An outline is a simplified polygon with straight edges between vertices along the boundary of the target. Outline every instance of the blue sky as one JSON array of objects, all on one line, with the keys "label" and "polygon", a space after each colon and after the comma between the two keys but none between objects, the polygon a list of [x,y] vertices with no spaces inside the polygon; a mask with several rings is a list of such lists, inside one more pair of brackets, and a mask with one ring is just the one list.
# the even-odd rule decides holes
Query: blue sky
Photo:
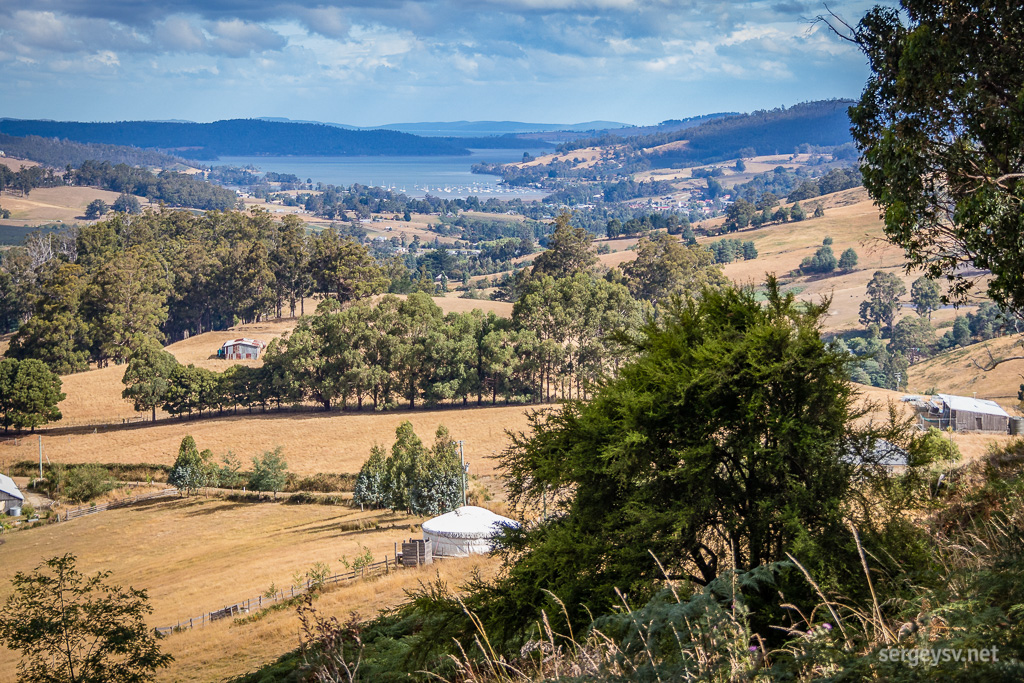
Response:
[{"label": "blue sky", "polygon": [[[185,119],[200,121],[268,115],[366,125],[411,121],[506,120],[567,123],[607,119],[640,125],[716,111],[747,111],[824,98],[858,96],[868,73],[863,56],[812,19],[826,10],[820,3],[785,0],[718,2],[699,0],[361,0],[325,4],[315,0],[184,0],[159,3],[134,0],[0,0],[0,116],[70,120]],[[874,3],[837,0],[828,6],[853,24]]]}]

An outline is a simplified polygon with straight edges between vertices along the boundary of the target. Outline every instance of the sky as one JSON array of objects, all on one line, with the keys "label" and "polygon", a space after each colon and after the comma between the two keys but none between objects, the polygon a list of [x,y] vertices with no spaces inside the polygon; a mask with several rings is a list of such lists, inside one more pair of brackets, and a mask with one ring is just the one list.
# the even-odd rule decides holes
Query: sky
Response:
[{"label": "sky", "polygon": [[[93,121],[184,119],[198,121],[269,116],[367,126],[416,121],[497,120],[561,123],[607,120],[639,125],[721,111],[750,111],[833,97],[856,98],[869,74],[862,54],[812,19],[826,10],[823,4],[798,0],[424,0],[350,0],[324,3],[319,0],[180,0],[173,2],[127,0],[0,0],[0,117]],[[833,0],[828,8],[854,24],[875,2]]]}]

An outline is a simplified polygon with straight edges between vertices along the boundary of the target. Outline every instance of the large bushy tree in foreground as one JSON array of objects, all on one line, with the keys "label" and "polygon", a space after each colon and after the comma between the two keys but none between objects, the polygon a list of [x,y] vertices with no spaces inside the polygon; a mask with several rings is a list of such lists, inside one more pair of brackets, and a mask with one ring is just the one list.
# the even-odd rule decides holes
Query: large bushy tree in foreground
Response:
[{"label": "large bushy tree in foreground", "polygon": [[23,654],[18,669],[18,680],[24,683],[140,683],[153,680],[156,669],[166,668],[174,658],[161,652],[153,632],[147,627],[144,616],[151,612],[146,591],[110,585],[104,582],[110,575],[106,571],[89,578],[77,570],[74,555],[50,558],[30,573],[17,572],[12,580],[13,590],[0,614],[0,643]]},{"label": "large bushy tree in foreground", "polygon": [[728,568],[747,569],[782,559],[799,539],[825,538],[842,528],[841,506],[851,487],[850,466],[841,459],[853,407],[845,354],[820,338],[820,324],[828,305],[799,305],[791,295],[782,295],[774,278],[768,284],[765,306],[752,289],[705,290],[700,300],[674,304],[660,324],[648,323],[638,344],[639,360],[627,365],[588,402],[568,401],[561,410],[532,415],[532,435],[517,435],[502,457],[511,502],[523,514],[545,511],[547,516],[506,538],[507,572],[494,589],[492,603],[507,628],[514,630],[530,623],[545,600],[542,590],[550,590],[582,621],[584,606],[597,613],[608,608],[617,588],[639,599],[663,576],[652,555],[662,562],[669,575],[707,585]]},{"label": "large bushy tree in foreground", "polygon": [[931,0],[901,0],[899,8],[878,6],[868,13],[849,36],[867,56],[872,72],[858,105],[851,109],[852,133],[863,154],[862,169],[865,188],[883,209],[887,238],[905,249],[910,267],[922,267],[931,278],[950,277],[953,300],[963,300],[977,280],[959,268],[967,264],[993,271],[987,295],[1013,310],[1024,311],[1024,124],[1024,30],[1024,4],[1005,0],[976,0],[968,2],[935,2]]}]

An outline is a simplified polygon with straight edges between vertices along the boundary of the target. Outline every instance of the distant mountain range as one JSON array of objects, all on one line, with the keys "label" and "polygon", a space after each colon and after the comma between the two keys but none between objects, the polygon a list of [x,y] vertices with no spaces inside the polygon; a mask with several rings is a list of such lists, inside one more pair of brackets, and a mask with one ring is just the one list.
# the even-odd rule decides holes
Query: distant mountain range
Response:
[{"label": "distant mountain range", "polygon": [[134,147],[197,160],[214,160],[222,156],[445,156],[468,155],[471,148],[533,149],[551,147],[555,141],[572,148],[629,141],[631,145],[646,147],[686,138],[690,143],[686,149],[663,153],[663,162],[679,163],[729,153],[726,148],[792,149],[795,144],[835,145],[850,140],[845,100],[802,104],[778,111],[747,114],[719,113],[668,121],[652,126],[638,127],[604,120],[572,124],[550,124],[507,121],[473,121],[398,123],[362,129],[341,124],[283,119],[236,119],[205,123],[166,121],[133,121],[92,123],[0,118],[0,133],[19,137],[32,136],[83,143]]},{"label": "distant mountain range", "polygon": [[431,137],[463,137],[496,136],[511,134],[563,131],[582,132],[628,128],[629,124],[607,121],[594,121],[582,123],[566,124],[531,123],[512,121],[457,121],[447,122],[393,123],[373,128],[396,130]]},{"label": "distant mountain range", "polygon": [[[260,120],[290,123],[310,123],[334,126],[350,130],[393,130],[428,137],[448,137],[452,138],[502,136],[514,135],[530,139],[543,139],[545,133],[582,133],[593,134],[613,132],[621,136],[630,136],[691,127],[715,118],[737,115],[736,113],[717,113],[676,120],[669,120],[656,125],[638,127],[631,124],[609,121],[594,121],[570,124],[548,123],[536,123],[516,121],[472,121],[391,123],[377,126],[361,127],[331,122],[304,121],[278,117],[261,117]],[[562,140],[565,136],[553,135],[551,140]],[[570,139],[577,136],[571,134]]]},{"label": "distant mountain range", "polygon": [[330,122],[303,121],[277,117],[260,117],[260,120],[291,123],[320,123],[350,130],[392,130],[427,137],[484,137],[559,131],[582,132],[628,128],[629,124],[606,121],[598,121],[570,124],[555,124],[512,121],[474,121],[393,123],[376,126],[362,127]]}]

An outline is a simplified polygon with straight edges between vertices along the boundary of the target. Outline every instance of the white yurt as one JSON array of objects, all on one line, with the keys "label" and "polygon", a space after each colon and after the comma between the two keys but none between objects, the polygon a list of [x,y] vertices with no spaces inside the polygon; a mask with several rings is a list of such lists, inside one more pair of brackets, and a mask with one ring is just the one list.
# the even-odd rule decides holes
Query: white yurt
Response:
[{"label": "white yurt", "polygon": [[455,510],[424,522],[422,526],[424,541],[431,541],[433,556],[462,557],[472,554],[486,554],[492,550],[492,539],[505,526],[519,527],[518,523],[513,520],[477,506],[464,506]]}]

